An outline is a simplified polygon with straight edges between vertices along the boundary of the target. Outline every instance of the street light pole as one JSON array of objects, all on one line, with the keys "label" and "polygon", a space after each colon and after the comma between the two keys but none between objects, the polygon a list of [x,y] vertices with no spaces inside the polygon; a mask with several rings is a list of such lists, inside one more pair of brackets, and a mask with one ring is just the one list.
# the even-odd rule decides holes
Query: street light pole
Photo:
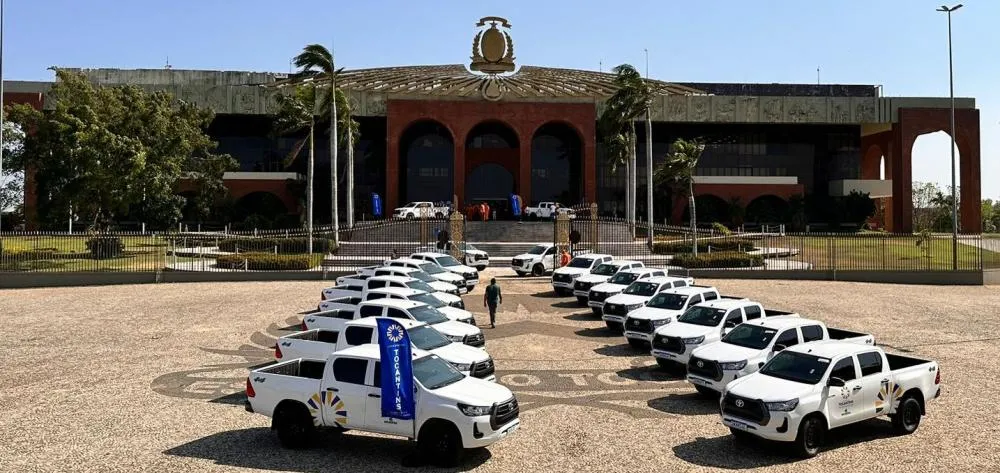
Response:
[{"label": "street light pole", "polygon": [[[3,175],[3,128],[4,124],[3,103],[3,70],[2,66],[3,50],[3,22],[4,0],[0,0],[0,190],[1,192],[5,182]],[[3,204],[0,202],[0,231],[2,231],[2,216],[4,211]]]},{"label": "street light pole", "polygon": [[952,240],[953,270],[957,270],[957,264],[958,250],[957,252],[958,226],[957,193],[956,178],[955,145],[956,145],[954,84],[953,69],[952,38],[951,13],[963,7],[962,3],[951,7],[941,6],[937,11],[946,13],[948,18],[948,43],[949,65],[950,110],[950,128],[951,144],[950,148],[951,164],[951,188],[953,229]]},{"label": "street light pole", "polygon": [[[647,243],[651,250],[654,241],[653,228],[653,156],[652,145],[653,147],[650,104],[646,104],[645,130],[647,179]],[[649,73],[648,75],[648,49],[644,49],[645,57],[645,74],[648,86]]]}]

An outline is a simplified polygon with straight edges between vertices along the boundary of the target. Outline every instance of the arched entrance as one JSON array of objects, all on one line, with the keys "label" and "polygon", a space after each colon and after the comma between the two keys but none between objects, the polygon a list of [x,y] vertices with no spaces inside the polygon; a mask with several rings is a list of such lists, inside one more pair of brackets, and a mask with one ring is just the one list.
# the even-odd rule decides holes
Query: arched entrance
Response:
[{"label": "arched entrance", "polygon": [[745,213],[745,221],[762,224],[786,223],[789,220],[789,203],[780,197],[768,194],[757,197],[748,203]]},{"label": "arched entrance", "polygon": [[531,199],[533,203],[544,201],[556,201],[564,205],[576,205],[582,201],[582,179],[581,140],[579,134],[573,127],[563,123],[551,122],[539,127],[532,138],[531,161]]},{"label": "arched entrance", "polygon": [[431,120],[425,120],[411,124],[402,135],[399,147],[402,172],[400,178],[400,195],[407,201],[419,201],[451,202],[453,193],[454,149],[453,138],[448,129],[439,123]]},{"label": "arched entrance", "polygon": [[515,191],[515,181],[514,174],[501,165],[493,163],[486,163],[475,167],[468,172],[466,183],[466,197],[468,201],[473,202],[485,200],[491,201],[507,199],[509,195]]},{"label": "arched entrance", "polygon": [[467,135],[465,145],[465,205],[487,202],[498,214],[498,218],[509,213],[509,194],[518,190],[515,176],[518,170],[520,141],[516,132],[508,125],[499,121],[485,121],[473,127]]}]

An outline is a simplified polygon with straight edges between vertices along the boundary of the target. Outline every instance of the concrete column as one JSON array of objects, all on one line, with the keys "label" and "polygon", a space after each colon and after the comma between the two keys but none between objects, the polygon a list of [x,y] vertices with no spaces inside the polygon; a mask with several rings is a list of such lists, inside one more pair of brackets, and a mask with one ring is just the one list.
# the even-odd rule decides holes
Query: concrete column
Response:
[{"label": "concrete column", "polygon": [[460,139],[456,138],[454,141],[453,188],[453,194],[457,197],[457,202],[453,203],[455,209],[463,209],[465,204],[465,184],[467,172],[466,167],[465,139],[464,136]]},{"label": "concrete column", "polygon": [[959,153],[959,210],[960,232],[964,234],[977,234],[982,232],[981,183],[980,113],[978,109],[956,110],[956,143]]},{"label": "concrete column", "polygon": [[383,209],[383,215],[388,216],[399,204],[399,193],[400,189],[399,168],[400,161],[399,146],[400,134],[405,127],[395,126],[393,122],[390,118],[388,121],[387,142],[385,182],[385,190],[386,194]]},{"label": "concrete column", "polygon": [[[527,136],[520,139],[519,150],[517,193],[522,197],[523,206],[526,207],[533,204],[531,197],[531,150],[532,136]],[[525,136],[522,132],[518,135]]]}]

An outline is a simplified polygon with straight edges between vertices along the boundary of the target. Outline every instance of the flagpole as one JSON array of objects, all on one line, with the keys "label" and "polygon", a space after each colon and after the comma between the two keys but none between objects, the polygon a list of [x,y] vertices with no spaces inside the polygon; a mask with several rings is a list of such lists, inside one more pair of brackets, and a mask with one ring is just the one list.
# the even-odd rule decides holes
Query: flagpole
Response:
[{"label": "flagpole", "polygon": [[[3,176],[3,129],[4,123],[3,98],[4,94],[3,89],[3,69],[2,65],[3,51],[3,24],[4,0],[0,0],[0,190],[6,182]],[[2,216],[5,209],[0,203],[0,231],[2,231]]]}]

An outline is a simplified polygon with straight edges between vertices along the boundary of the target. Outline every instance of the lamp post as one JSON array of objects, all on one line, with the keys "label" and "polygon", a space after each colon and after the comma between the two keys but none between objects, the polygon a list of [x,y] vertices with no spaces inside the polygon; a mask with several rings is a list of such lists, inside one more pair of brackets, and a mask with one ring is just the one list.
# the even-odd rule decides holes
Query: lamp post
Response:
[{"label": "lamp post", "polygon": [[[3,104],[3,70],[2,66],[3,48],[3,20],[4,0],[0,0],[0,189],[1,191],[5,181],[3,178],[3,127],[4,123]],[[3,207],[1,202],[0,205],[0,230],[2,230],[2,216],[5,209]]]},{"label": "lamp post", "polygon": [[951,13],[963,7],[962,3],[951,7],[943,5],[935,11],[946,12],[948,19],[948,42],[949,64],[950,111],[950,128],[951,144],[950,148],[951,154],[951,188],[953,229],[952,240],[953,270],[957,270],[957,259],[958,253],[957,248],[958,226],[957,194],[956,179],[955,146],[956,142],[955,133],[955,110],[954,87],[953,66]]},{"label": "lamp post", "polygon": [[[645,128],[647,180],[647,201],[646,205],[647,215],[647,244],[651,250],[654,240],[653,229],[653,166],[652,133],[650,104],[647,103],[646,107]],[[647,81],[649,80],[648,69],[648,49],[644,49],[645,57],[645,77]]]}]

